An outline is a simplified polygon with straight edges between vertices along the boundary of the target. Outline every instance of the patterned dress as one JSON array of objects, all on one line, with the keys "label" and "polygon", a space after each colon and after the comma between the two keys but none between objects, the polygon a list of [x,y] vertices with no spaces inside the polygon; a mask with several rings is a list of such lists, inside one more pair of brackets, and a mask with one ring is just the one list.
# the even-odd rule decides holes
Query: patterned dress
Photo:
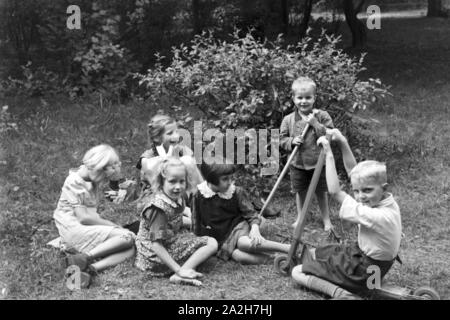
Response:
[{"label": "patterned dress", "polygon": [[152,242],[160,242],[176,262],[180,264],[184,263],[196,250],[206,245],[208,241],[208,237],[197,237],[186,230],[182,232],[182,213],[184,209],[184,201],[176,202],[162,192],[158,192],[145,198],[145,204],[142,209],[140,226],[136,239],[136,246],[137,252],[135,264],[137,268],[146,271],[155,276],[167,276],[173,273],[171,269],[165,265],[152,249]]},{"label": "patterned dress", "polygon": [[260,225],[261,221],[252,204],[242,189],[233,185],[224,193],[215,193],[210,189],[206,181],[198,185],[198,191],[194,196],[191,204],[192,216],[192,224],[193,232],[199,236],[210,236],[216,239],[219,245],[218,257],[224,260],[229,260],[233,252],[236,248],[239,238],[248,235],[250,230],[250,226],[254,224]]},{"label": "patterned dress", "polygon": [[129,234],[135,236],[129,231],[118,227],[101,225],[85,225],[81,224],[75,213],[75,208],[80,207],[85,208],[88,214],[94,217],[98,217],[97,208],[99,198],[96,185],[91,182],[85,181],[79,174],[79,169],[71,169],[63,185],[60,198],[56,209],[53,216],[58,230],[61,237],[61,249],[68,251],[72,251],[87,252],[93,249],[106,240],[113,229],[117,230],[125,235]]},{"label": "patterned dress", "polygon": [[[171,145],[168,151],[166,152],[163,146],[153,146],[153,148],[147,150],[141,155],[136,167],[140,172],[140,178],[139,176],[140,183],[139,187],[140,189],[139,193],[140,195],[137,201],[137,206],[138,212],[141,212],[145,203],[145,198],[149,196],[152,192],[151,187],[151,182],[154,178],[155,172],[157,172],[157,168],[166,157],[175,157],[180,159],[185,165],[188,172],[193,190],[187,190],[186,195],[186,203],[189,196],[196,190],[195,186],[202,182],[203,179],[196,165],[195,159],[193,156],[193,151],[188,147],[181,144]],[[147,160],[143,167],[143,159]]]}]

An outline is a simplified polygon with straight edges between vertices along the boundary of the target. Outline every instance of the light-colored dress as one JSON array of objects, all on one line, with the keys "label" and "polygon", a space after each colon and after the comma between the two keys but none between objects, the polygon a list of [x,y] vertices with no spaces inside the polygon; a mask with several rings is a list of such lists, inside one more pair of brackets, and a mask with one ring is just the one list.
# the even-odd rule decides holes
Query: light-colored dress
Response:
[{"label": "light-colored dress", "polygon": [[85,181],[79,174],[79,168],[77,169],[71,169],[64,183],[59,201],[53,216],[58,230],[61,237],[61,249],[68,251],[76,250],[80,252],[87,252],[93,249],[106,240],[113,229],[119,230],[125,234],[131,233],[128,230],[112,226],[98,225],[82,225],[75,214],[75,207],[85,207],[88,214],[98,218],[97,208],[98,202],[98,191],[95,185],[91,182]]}]

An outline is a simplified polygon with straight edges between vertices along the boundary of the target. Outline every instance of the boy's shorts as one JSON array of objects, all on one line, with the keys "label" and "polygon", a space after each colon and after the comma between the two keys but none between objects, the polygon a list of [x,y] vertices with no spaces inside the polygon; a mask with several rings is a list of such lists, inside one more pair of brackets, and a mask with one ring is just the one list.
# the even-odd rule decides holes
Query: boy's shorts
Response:
[{"label": "boy's shorts", "polygon": [[[307,170],[301,169],[291,166],[290,169],[291,189],[292,193],[297,193],[306,192],[308,189],[315,169]],[[316,187],[316,192],[328,192],[326,181],[325,174],[325,166],[322,170],[318,183]]]}]

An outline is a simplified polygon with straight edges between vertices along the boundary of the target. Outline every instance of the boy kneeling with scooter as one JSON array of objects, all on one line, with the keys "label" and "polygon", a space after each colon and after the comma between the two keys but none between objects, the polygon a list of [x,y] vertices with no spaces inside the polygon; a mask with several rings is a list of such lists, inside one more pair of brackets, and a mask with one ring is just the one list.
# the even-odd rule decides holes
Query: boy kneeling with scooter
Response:
[{"label": "boy kneeling with scooter", "polygon": [[399,207],[391,194],[387,192],[387,181],[386,166],[382,163],[375,161],[364,161],[357,164],[345,137],[337,129],[327,130],[327,135],[331,137],[331,141],[337,142],[341,149],[345,168],[351,180],[354,198],[340,188],[334,157],[328,140],[325,136],[318,139],[317,143],[322,145],[325,153],[327,187],[329,192],[341,205],[339,213],[340,218],[358,224],[358,242],[351,244],[333,244],[313,249],[304,249],[300,258],[301,264],[293,268],[292,275],[295,282],[303,286],[339,299],[346,298],[357,298],[353,294],[363,296],[369,294],[368,281],[374,269],[379,270],[380,282],[398,257],[402,231],[401,219]]}]

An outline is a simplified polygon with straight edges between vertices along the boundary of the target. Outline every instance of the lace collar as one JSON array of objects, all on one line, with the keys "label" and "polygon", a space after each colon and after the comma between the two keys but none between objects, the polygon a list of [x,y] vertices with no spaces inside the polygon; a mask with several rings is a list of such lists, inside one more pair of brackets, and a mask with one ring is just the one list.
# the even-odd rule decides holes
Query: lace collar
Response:
[{"label": "lace collar", "polygon": [[215,195],[218,195],[220,198],[228,200],[231,199],[236,189],[235,185],[231,183],[231,185],[226,192],[219,192],[217,193],[211,190],[212,189],[208,186],[207,181],[205,181],[200,184],[197,187],[201,194],[206,198],[211,198]]}]

